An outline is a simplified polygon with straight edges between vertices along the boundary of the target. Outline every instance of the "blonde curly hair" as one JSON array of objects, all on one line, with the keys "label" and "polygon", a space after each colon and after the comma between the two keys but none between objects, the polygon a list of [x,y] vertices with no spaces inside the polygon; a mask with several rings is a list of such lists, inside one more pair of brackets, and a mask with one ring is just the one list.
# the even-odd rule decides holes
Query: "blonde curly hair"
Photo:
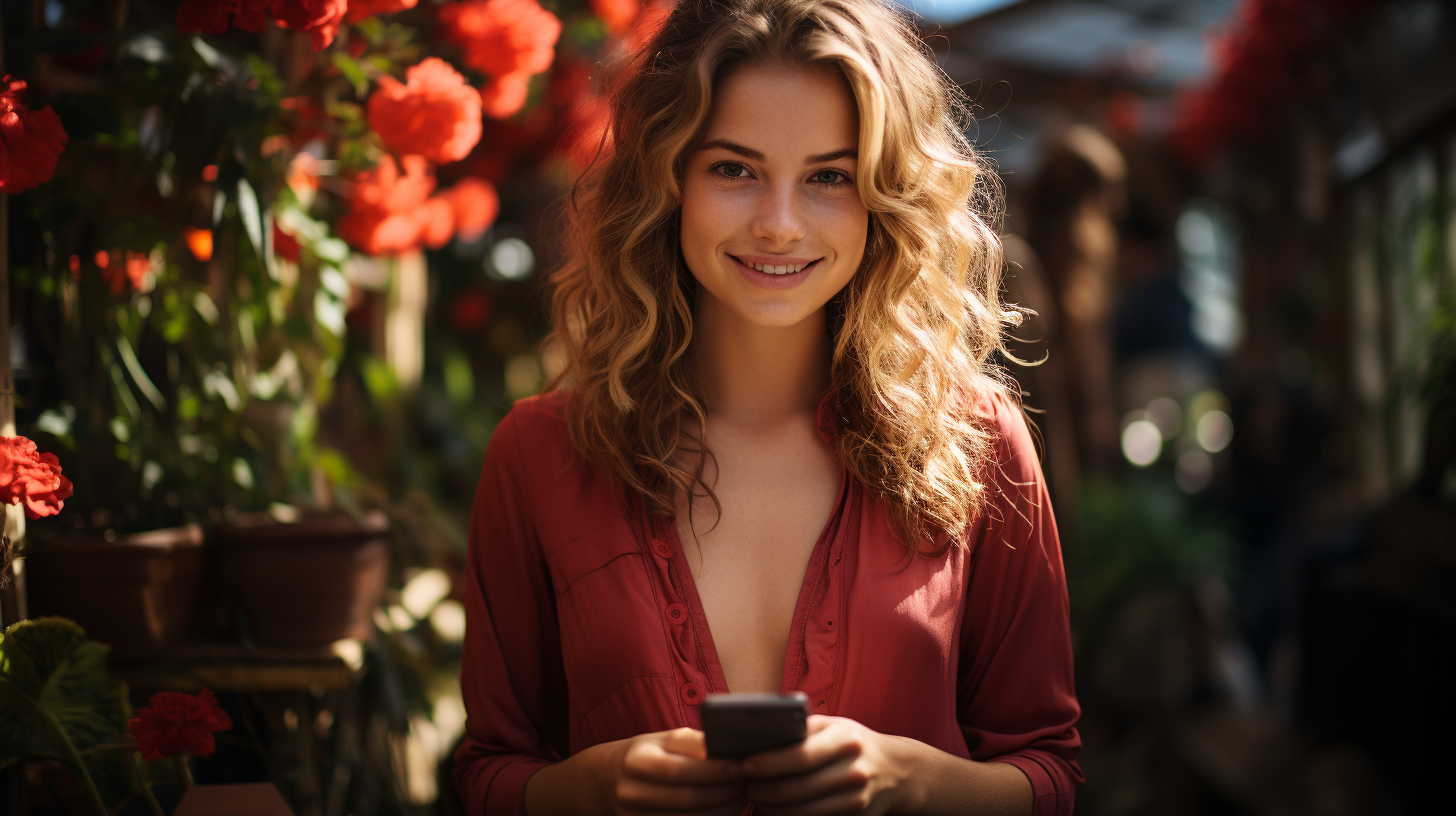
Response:
[{"label": "blonde curly hair", "polygon": [[[965,98],[935,64],[910,19],[881,0],[681,0],[656,35],[608,81],[611,118],[599,155],[571,191],[569,261],[554,274],[553,331],[547,342],[564,366],[547,390],[571,385],[567,414],[572,443],[583,457],[617,477],[656,514],[674,516],[676,495],[714,495],[701,478],[708,447],[683,429],[683,417],[697,416],[697,428],[707,427],[692,357],[694,286],[679,249],[681,166],[708,120],[715,86],[737,66],[766,63],[831,68],[846,77],[859,109],[858,191],[871,216],[863,265],[827,308],[832,347],[830,381],[839,456],[853,478],[887,501],[909,552],[936,555],[965,544],[965,528],[988,501],[986,475],[995,440],[982,407],[994,394],[1016,395],[992,355],[1005,352],[1003,334],[1021,315],[1000,300],[999,182],[963,134],[970,117]],[[697,453],[695,471],[682,466],[683,453]]]}]

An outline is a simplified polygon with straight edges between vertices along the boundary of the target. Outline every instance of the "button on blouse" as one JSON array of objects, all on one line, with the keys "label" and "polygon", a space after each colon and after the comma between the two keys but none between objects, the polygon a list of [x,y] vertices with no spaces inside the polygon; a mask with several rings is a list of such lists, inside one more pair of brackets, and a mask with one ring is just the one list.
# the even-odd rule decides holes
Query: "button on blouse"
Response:
[{"label": "button on blouse", "polygon": [[[520,814],[526,781],[533,772],[595,744],[700,723],[698,705],[707,694],[729,691],[671,520],[652,517],[613,477],[583,462],[568,442],[563,391],[518,401],[491,438],[471,520],[465,598],[467,625],[460,678],[467,711],[466,737],[456,755],[455,780],[469,813]],[[991,506],[972,523],[969,549],[905,561],[886,506],[850,479],[844,479],[838,504],[812,552],[792,622],[782,690],[808,693],[812,712],[852,718],[879,732],[912,737],[959,757],[1013,764],[1031,780],[1036,814],[1070,814],[1075,786],[1081,781],[1066,590],[1056,532],[1032,442],[1018,410],[1000,399],[988,407],[998,437]],[[821,404],[821,433],[832,439],[833,423]]]}]

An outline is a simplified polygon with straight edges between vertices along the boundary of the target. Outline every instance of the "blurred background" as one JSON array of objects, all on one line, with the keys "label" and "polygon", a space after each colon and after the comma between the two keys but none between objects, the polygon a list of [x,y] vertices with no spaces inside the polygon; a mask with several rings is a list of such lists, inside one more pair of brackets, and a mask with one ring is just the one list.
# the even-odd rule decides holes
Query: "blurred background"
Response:
[{"label": "blurred background", "polygon": [[[199,783],[272,782],[297,814],[456,813],[447,759],[464,723],[456,673],[464,616],[457,596],[469,504],[491,429],[514,400],[538,392],[554,368],[539,352],[570,182],[602,146],[598,66],[641,45],[670,7],[636,0],[7,0],[3,7],[0,234],[6,376],[0,419],[56,459],[75,492],[6,516],[18,557],[0,598],[3,622],[62,614],[111,651],[96,684],[121,682],[78,756],[27,739],[0,740],[5,813],[88,813],[77,756],[112,812],[152,813],[114,761],[127,717],[156,691],[214,690],[234,725],[192,769]],[[1439,810],[1456,712],[1456,6],[1432,0],[908,0],[938,61],[973,103],[972,139],[999,167],[1006,198],[1007,299],[1035,310],[1006,359],[1037,425],[1069,575],[1087,780],[1076,802],[1083,814],[1415,814]],[[173,765],[146,767],[163,812],[181,795]]]}]

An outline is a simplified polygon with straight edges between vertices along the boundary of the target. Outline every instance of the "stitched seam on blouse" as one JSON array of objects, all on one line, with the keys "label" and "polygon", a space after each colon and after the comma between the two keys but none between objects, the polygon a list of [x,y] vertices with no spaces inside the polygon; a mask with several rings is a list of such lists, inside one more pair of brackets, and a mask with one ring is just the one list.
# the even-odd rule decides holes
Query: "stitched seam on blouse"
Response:
[{"label": "stitched seam on blouse", "polygon": [[579,725],[598,708],[628,684],[640,679],[658,677],[665,678],[670,680],[674,679],[673,675],[669,675],[654,673],[644,674],[634,676],[625,680],[586,710],[577,720],[577,724]]},{"label": "stitched seam on blouse", "polygon": [[591,569],[575,578],[560,591],[557,595],[558,598],[565,595],[573,587],[584,578],[613,564],[615,561],[628,556],[640,556],[641,552],[623,552],[615,555],[606,562],[599,566]]}]

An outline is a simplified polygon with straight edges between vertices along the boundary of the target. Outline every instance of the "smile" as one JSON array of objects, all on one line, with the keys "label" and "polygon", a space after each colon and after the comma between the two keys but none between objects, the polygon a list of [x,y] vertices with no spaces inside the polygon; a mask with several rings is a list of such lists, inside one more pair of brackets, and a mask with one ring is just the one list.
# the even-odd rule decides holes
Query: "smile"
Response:
[{"label": "smile", "polygon": [[796,274],[817,263],[817,259],[812,261],[806,261],[798,259],[784,259],[785,263],[775,263],[759,262],[751,258],[734,256],[729,255],[741,264],[755,271],[765,274],[779,276],[791,275]]}]

